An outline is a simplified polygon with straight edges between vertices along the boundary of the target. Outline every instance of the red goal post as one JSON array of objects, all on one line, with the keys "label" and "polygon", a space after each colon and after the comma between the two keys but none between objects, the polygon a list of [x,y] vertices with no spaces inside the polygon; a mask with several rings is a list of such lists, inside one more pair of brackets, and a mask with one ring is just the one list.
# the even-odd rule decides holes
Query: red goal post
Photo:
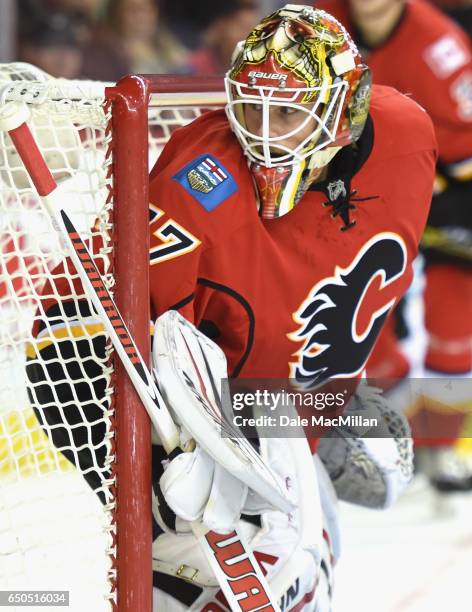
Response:
[{"label": "red goal post", "polygon": [[[149,217],[148,209],[149,197],[148,164],[149,134],[147,106],[150,99],[151,116],[155,111],[154,129],[162,130],[162,138],[167,139],[167,130],[172,129],[173,113],[178,112],[180,121],[188,123],[194,108],[220,106],[224,101],[222,95],[223,85],[221,77],[201,80],[189,77],[151,76],[144,77],[128,76],[119,82],[117,86],[107,90],[107,99],[112,103],[112,124],[115,135],[114,154],[114,170],[118,188],[115,193],[118,227],[131,236],[146,236],[146,240],[138,240],[139,253],[135,254],[138,262],[147,262],[149,255],[148,231]],[[118,532],[118,547],[135,553],[134,563],[128,556],[120,579],[127,597],[134,597],[134,589],[137,581],[142,579],[144,568],[139,567],[141,559],[151,559],[150,537],[141,543],[134,541],[138,524],[150,524],[150,517],[142,514],[150,511],[150,501],[146,501],[147,509],[138,508],[137,500],[150,496],[149,475],[146,470],[150,464],[149,422],[144,410],[137,407],[125,425],[118,420],[118,431],[124,425],[127,433],[132,439],[123,440],[123,448],[118,451],[119,456],[127,456],[129,460],[124,464],[118,463],[118,477],[132,482],[136,466],[142,477],[141,481],[134,484],[135,491],[128,491],[124,501],[118,487],[118,525],[125,525]],[[129,285],[117,286],[116,300],[123,316],[145,359],[149,359],[149,330],[144,323],[150,320],[149,307],[149,267],[142,264]],[[131,401],[139,403],[132,385],[119,364],[122,397],[127,397]],[[128,248],[118,254],[116,262],[118,279],[122,270],[132,270]],[[146,446],[149,454],[144,460],[141,456],[132,457],[126,452],[134,443],[139,455],[139,447]],[[142,598],[152,591],[152,582],[143,586]],[[129,513],[135,508],[137,524],[129,520]],[[136,315],[141,300],[146,313]],[[135,296],[133,303],[125,305],[129,300],[129,293]],[[131,603],[123,610],[137,610]],[[144,228],[144,232],[136,232],[136,228]],[[118,436],[118,450],[121,443]]]},{"label": "red goal post", "polygon": [[[8,366],[0,381],[0,589],[45,589],[45,571],[48,589],[70,590],[70,609],[152,610],[151,529],[151,438],[148,418],[111,346],[107,342],[106,393],[103,415],[95,425],[104,431],[106,455],[103,461],[103,444],[89,432],[91,465],[102,455],[100,490],[106,502],[102,504],[82,479],[82,465],[74,464],[74,437],[81,427],[69,413],[82,410],[78,405],[52,406],[65,419],[61,426],[63,447],[51,443],[59,424],[50,424],[32,400],[36,388],[26,394],[25,356],[44,366],[44,355],[36,349],[31,329],[35,320],[47,318],[39,300],[46,282],[53,287],[59,264],[65,260],[65,253],[6,134],[0,133],[0,273],[0,361]],[[149,360],[149,277],[148,272],[149,164],[153,162],[172,131],[209,109],[224,105],[222,77],[201,78],[177,76],[126,76],[116,86],[51,79],[33,67],[20,64],[0,65],[0,112],[10,103],[25,102],[31,113],[29,124],[62,191],[72,217],[84,239],[92,246],[94,234],[100,233],[103,245],[94,255],[105,269],[105,279],[144,358]],[[42,346],[62,347],[64,332],[48,323],[40,333]],[[80,337],[91,341],[97,332],[86,318],[80,322]],[[71,292],[66,298],[73,302],[86,299]],[[67,266],[62,274],[73,278],[76,271]],[[101,555],[105,560],[91,569]],[[65,359],[65,379],[69,376]]]}]

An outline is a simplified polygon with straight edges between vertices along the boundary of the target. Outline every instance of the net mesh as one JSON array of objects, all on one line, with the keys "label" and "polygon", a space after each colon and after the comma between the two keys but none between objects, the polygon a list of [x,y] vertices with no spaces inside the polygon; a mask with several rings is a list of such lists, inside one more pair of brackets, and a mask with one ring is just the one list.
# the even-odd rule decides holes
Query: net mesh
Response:
[{"label": "net mesh", "polygon": [[[61,285],[61,303],[68,302],[83,313],[87,297],[77,292],[77,274],[65,258],[65,250],[37,196],[32,183],[7,134],[0,131],[0,589],[50,589],[70,591],[70,610],[83,610],[86,605],[95,611],[111,609],[116,598],[114,590],[114,475],[114,378],[111,343],[106,339],[101,375],[95,381],[76,353],[69,354],[63,347],[71,335],[90,345],[104,332],[91,316],[78,316],[64,310],[45,316],[49,301],[57,302],[57,285]],[[106,284],[113,294],[113,183],[109,151],[113,142],[109,106],[104,103],[105,84],[52,79],[32,66],[21,64],[0,64],[0,110],[15,101],[26,102],[30,111],[29,126],[61,191],[63,205],[102,270]],[[216,104],[194,105],[184,98],[182,103],[151,103],[149,110],[150,164],[154,163],[172,131]],[[86,407],[78,396],[63,402],[44,367],[49,355],[61,364],[65,382],[88,384],[88,394],[101,409],[96,419],[85,418]],[[27,382],[25,367],[27,358],[41,367],[46,379],[37,383]],[[39,406],[34,400],[36,391],[45,385],[51,388],[49,401]],[[94,383],[100,378],[104,391],[99,398]],[[88,459],[81,462],[77,456],[77,443]],[[86,483],[87,472],[100,476]],[[40,411],[54,410],[54,420]]]}]

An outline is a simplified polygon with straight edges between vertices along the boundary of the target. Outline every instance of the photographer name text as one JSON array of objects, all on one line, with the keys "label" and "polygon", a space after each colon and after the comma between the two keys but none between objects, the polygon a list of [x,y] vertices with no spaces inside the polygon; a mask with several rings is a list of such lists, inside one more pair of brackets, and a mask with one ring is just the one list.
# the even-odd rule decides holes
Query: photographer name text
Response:
[{"label": "photographer name text", "polygon": [[360,415],[342,415],[334,417],[326,417],[322,415],[311,415],[310,417],[292,416],[280,414],[276,416],[270,415],[262,415],[255,417],[245,417],[242,415],[234,415],[232,419],[235,426],[240,427],[312,427],[341,427],[345,426],[350,427],[376,427],[378,424],[378,419],[364,417]]}]

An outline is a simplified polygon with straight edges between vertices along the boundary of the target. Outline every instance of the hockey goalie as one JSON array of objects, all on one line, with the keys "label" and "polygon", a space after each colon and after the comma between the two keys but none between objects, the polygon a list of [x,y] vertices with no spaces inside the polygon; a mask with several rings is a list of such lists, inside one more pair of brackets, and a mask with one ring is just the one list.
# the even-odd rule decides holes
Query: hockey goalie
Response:
[{"label": "hockey goalie", "polygon": [[[229,534],[236,526],[248,541],[281,610],[330,611],[334,566],[340,552],[336,498],[373,508],[389,507],[411,479],[411,445],[405,419],[391,410],[378,391],[360,382],[365,364],[389,312],[412,281],[412,265],[429,211],[437,148],[430,119],[419,106],[393,89],[371,85],[370,72],[343,26],[323,11],[290,4],[262,20],[240,45],[226,78],[228,104],[225,110],[210,112],[173,134],[150,175],[151,301],[154,321],[153,365],[158,383],[179,429],[181,452],[166,457],[156,435],[153,444],[154,600],[155,610],[227,610],[230,606],[195,538],[195,523],[218,534]],[[222,378],[291,378],[305,388],[315,388],[332,378],[345,378],[358,383],[346,410],[370,409],[382,423],[372,438],[359,431],[335,428],[321,439],[256,437],[241,455],[243,465],[267,472],[282,488],[293,509],[284,512],[229,470],[222,458],[235,439],[216,438],[207,418],[208,430],[202,434],[198,418],[202,410],[201,398],[191,391],[203,384],[196,372],[204,372],[206,398],[218,405]],[[88,483],[100,494],[100,484],[110,473],[103,455],[90,456],[86,439],[106,439],[99,417],[109,407],[104,381],[107,365],[106,338],[88,304],[71,299],[58,317],[59,287],[46,292],[42,308],[61,344],[48,343],[45,324],[36,325],[37,355],[27,363],[31,398],[41,424],[56,445],[72,431],[74,451],[67,458],[79,465]],[[95,330],[92,342],[81,339],[80,319]],[[60,427],[64,418],[72,426]]]}]

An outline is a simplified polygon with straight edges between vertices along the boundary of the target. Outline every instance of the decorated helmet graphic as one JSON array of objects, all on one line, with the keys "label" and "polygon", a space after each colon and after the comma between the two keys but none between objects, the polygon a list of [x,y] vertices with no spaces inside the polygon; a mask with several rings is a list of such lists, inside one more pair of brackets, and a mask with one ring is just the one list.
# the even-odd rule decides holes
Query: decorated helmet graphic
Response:
[{"label": "decorated helmet graphic", "polygon": [[[232,128],[249,160],[268,168],[294,166],[303,161],[312,168],[325,166],[339,148],[357,140],[362,132],[368,113],[371,81],[370,72],[364,64],[354,43],[344,27],[328,13],[308,6],[287,5],[262,20],[239,46],[225,80],[228,100],[226,111]],[[270,118],[282,109],[288,119],[284,128],[275,130]],[[259,113],[258,130],[253,129],[248,120],[250,113]]]}]

